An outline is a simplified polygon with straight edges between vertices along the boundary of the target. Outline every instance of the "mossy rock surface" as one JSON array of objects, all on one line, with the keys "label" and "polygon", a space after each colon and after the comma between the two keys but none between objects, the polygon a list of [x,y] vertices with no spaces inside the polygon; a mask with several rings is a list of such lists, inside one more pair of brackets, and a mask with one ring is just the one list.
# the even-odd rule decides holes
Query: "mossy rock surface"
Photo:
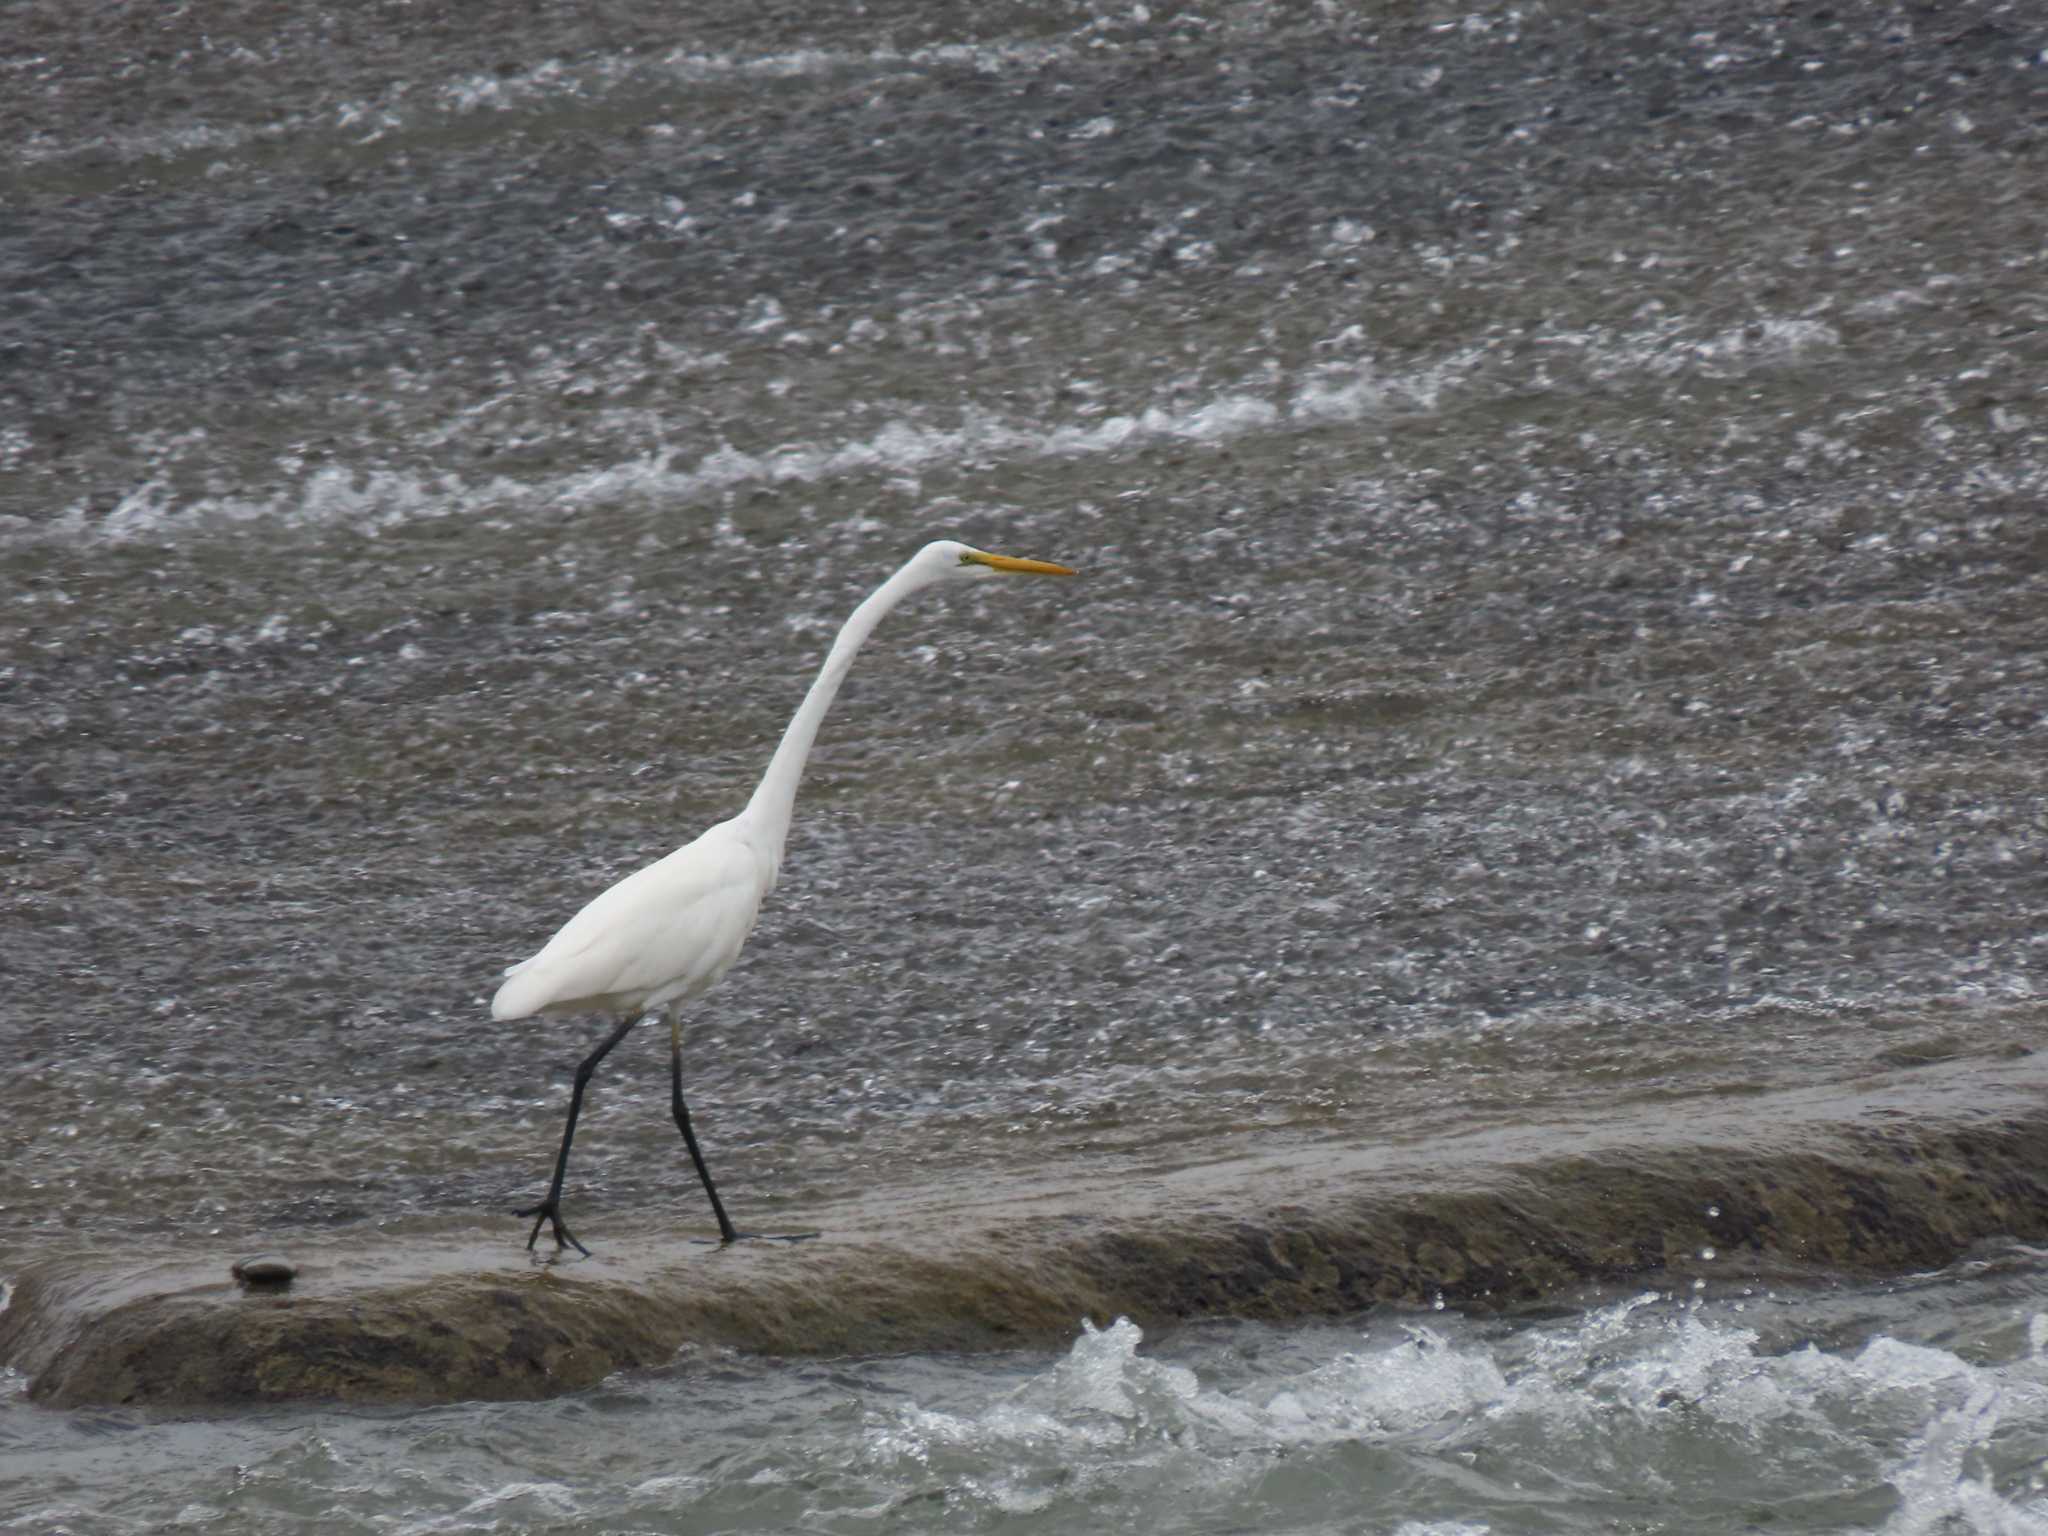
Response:
[{"label": "mossy rock surface", "polygon": [[216,1405],[300,1399],[395,1402],[533,1398],[590,1386],[615,1371],[663,1366],[689,1345],[795,1357],[1060,1345],[1083,1318],[1131,1317],[1149,1329],[1220,1315],[1275,1320],[1343,1315],[1388,1302],[1485,1310],[1570,1295],[1575,1288],[1703,1275],[1712,1281],[1937,1267],[1989,1237],[2048,1237],[2048,1071],[2031,1058],[1947,1063],[1851,1086],[1676,1106],[1522,1134],[1482,1134],[1367,1148],[1302,1142],[1259,1156],[1110,1176],[872,1192],[860,1202],[800,1213],[819,1239],[719,1246],[611,1221],[590,1225],[596,1257],[535,1260],[514,1228],[331,1234],[277,1246],[297,1274],[285,1289],[237,1284],[230,1256],[185,1255],[143,1263],[104,1248],[54,1256],[18,1270],[0,1325],[0,1358],[32,1375],[31,1395],[50,1404]]}]

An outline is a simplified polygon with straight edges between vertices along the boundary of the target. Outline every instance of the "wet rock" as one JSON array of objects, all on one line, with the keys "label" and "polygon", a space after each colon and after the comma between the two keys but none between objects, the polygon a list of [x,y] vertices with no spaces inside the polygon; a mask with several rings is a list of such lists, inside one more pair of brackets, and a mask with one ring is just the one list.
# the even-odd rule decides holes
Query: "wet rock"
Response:
[{"label": "wet rock", "polygon": [[266,1253],[240,1259],[231,1268],[232,1277],[245,1286],[262,1289],[280,1289],[289,1286],[298,1273],[296,1266],[283,1256],[275,1253]]},{"label": "wet rock", "polygon": [[1573,1154],[1537,1153],[1517,1139],[1429,1138],[1404,1146],[1308,1147],[1159,1171],[1136,1184],[1108,1169],[1086,1184],[996,1178],[873,1196],[801,1214],[825,1230],[818,1242],[706,1247],[675,1231],[612,1232],[594,1260],[534,1261],[513,1231],[405,1238],[364,1259],[320,1265],[284,1306],[246,1307],[210,1263],[121,1273],[101,1255],[25,1266],[0,1321],[0,1360],[31,1376],[30,1396],[59,1407],[101,1403],[222,1404],[314,1398],[371,1402],[531,1399],[592,1386],[615,1371],[662,1366],[692,1345],[787,1357],[1058,1346],[1083,1316],[1102,1324],[1125,1315],[1148,1331],[1195,1318],[1334,1318],[1388,1304],[1486,1310],[1578,1298],[1588,1287],[1666,1285],[1703,1277],[1738,1283],[1935,1268],[1989,1237],[2048,1238],[2048,1063],[2026,1057],[1923,1065],[1869,1085],[1646,1109],[1569,1126]]}]

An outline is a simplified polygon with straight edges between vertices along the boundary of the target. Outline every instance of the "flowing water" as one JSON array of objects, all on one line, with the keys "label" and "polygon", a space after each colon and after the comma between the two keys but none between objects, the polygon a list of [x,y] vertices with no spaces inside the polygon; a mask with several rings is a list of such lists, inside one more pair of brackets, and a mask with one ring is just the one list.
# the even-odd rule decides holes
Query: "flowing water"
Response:
[{"label": "flowing water", "polygon": [[2030,1532],[2048,1529],[2048,1273],[2038,1250],[2014,1249],[1866,1290],[1795,1293],[1737,1287],[1718,1297],[1645,1291],[1512,1321],[1393,1311],[1360,1326],[1208,1323],[1157,1345],[1127,1321],[1084,1331],[1064,1354],[931,1355],[794,1364],[702,1356],[550,1404],[460,1405],[411,1412],[281,1410],[217,1421],[152,1419],[117,1410],[36,1427],[33,1468],[0,1507],[22,1530],[424,1532],[511,1531],[1345,1531],[1432,1532],[1631,1530],[1714,1533],[1747,1529]]},{"label": "flowing water", "polygon": [[[819,739],[778,890],[739,969],[688,1017],[691,1103],[729,1204],[764,1226],[932,1189],[1129,1186],[1161,1216],[1264,1220],[1346,1157],[1456,1235],[1431,1177],[1480,1144],[1558,1168],[1563,1233],[1599,1228],[1641,1149],[1585,1126],[1754,1110],[1759,1145],[1799,1094],[1870,1089],[1903,1148],[2034,1047],[2048,935],[2048,24],[2033,5],[1012,3],[471,9],[214,0],[162,7],[34,3],[12,7],[0,51],[0,980],[0,1279],[49,1263],[123,1264],[499,1228],[516,1257],[594,1021],[488,1022],[494,978],[600,887],[740,807],[838,622],[900,559],[937,534],[1080,566],[1082,579],[925,594],[872,640]],[[2041,1518],[2044,1208],[2018,1196],[1949,1232],[1958,1189],[1934,1179],[1868,1223],[1790,1280],[1763,1239],[1732,1241],[1702,1293],[1684,1276],[1491,1306],[1475,1280],[1441,1310],[1158,1327],[1083,1316],[1046,1352],[787,1361],[708,1350],[547,1404],[273,1409],[186,1419],[0,1400],[0,1518],[33,1530],[1111,1528],[1350,1530],[2031,1529]],[[707,1217],[676,1147],[653,1028],[606,1062],[579,1138],[566,1211],[599,1260]],[[1850,1252],[1927,1269],[1909,1280],[1829,1269]]]}]

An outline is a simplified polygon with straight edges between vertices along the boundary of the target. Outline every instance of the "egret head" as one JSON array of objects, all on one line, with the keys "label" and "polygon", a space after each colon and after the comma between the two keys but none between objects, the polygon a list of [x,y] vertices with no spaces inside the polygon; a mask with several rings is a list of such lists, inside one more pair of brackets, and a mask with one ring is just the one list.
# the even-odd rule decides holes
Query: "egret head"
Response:
[{"label": "egret head", "polygon": [[927,545],[916,558],[916,563],[930,568],[935,579],[981,579],[1010,574],[1069,576],[1076,574],[1072,569],[1055,563],[995,554],[952,540],[940,540]]}]

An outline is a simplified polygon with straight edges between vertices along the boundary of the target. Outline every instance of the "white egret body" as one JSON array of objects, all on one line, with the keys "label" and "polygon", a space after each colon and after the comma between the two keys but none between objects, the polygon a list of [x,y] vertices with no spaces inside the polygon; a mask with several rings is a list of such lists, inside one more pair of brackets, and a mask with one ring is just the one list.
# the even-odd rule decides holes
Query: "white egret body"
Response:
[{"label": "white egret body", "polygon": [[504,1021],[543,1012],[602,1012],[640,1016],[699,995],[713,987],[735,963],[756,921],[762,901],[775,884],[780,851],[748,824],[743,816],[715,825],[689,844],[612,885],[573,916],[535,956],[510,968],[491,1005],[494,1018]]},{"label": "white egret body", "polygon": [[816,734],[859,648],[890,609],[911,593],[936,583],[1013,573],[1072,575],[1063,565],[993,555],[950,540],[927,544],[861,604],[843,626],[746,808],[674,852],[617,882],[582,908],[534,956],[510,968],[492,1003],[492,1017],[505,1021],[538,1013],[605,1012],[620,1019],[611,1034],[578,1068],[551,1188],[541,1203],[517,1213],[536,1217],[528,1244],[532,1248],[544,1223],[551,1223],[556,1244],[589,1252],[568,1230],[558,1211],[568,1158],[585,1089],[598,1064],[642,1016],[667,1011],[671,1020],[672,1111],[713,1207],[724,1242],[736,1239],[692,1131],[681,1089],[680,1004],[711,989],[735,963],[778,876],[798,786]]}]

